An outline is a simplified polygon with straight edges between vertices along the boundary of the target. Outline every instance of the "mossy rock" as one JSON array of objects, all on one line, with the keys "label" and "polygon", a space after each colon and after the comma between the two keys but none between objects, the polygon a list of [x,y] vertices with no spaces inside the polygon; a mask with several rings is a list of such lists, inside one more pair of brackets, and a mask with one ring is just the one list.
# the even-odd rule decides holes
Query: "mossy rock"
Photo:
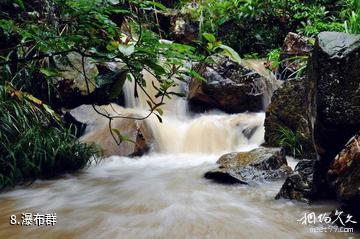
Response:
[{"label": "mossy rock", "polygon": [[[302,158],[315,159],[316,157],[316,153],[312,141],[311,126],[309,118],[309,111],[306,86],[307,82],[307,77],[296,79],[285,82],[282,87],[275,92],[271,100],[271,103],[266,111],[265,128],[265,142],[266,146],[279,147],[279,131],[281,128],[285,128],[297,133],[299,137],[299,143],[302,147],[303,154]],[[288,148],[285,148],[288,154],[291,154],[292,149]]]}]

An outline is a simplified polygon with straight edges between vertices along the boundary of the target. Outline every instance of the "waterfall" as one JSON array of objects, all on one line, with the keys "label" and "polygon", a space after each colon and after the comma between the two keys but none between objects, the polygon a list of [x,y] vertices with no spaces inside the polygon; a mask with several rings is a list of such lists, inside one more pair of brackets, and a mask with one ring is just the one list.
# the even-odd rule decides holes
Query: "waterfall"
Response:
[{"label": "waterfall", "polygon": [[[219,153],[240,150],[244,148],[255,147],[259,145],[263,142],[264,129],[263,125],[264,119],[264,113],[245,113],[229,115],[221,112],[214,111],[194,116],[188,112],[186,99],[176,96],[171,99],[167,99],[163,108],[164,114],[162,117],[163,121],[161,124],[155,115],[150,116],[146,121],[151,130],[155,143],[155,151],[163,153]],[[139,88],[137,99],[134,95],[134,81],[127,81],[124,86],[125,97],[126,101],[126,107],[145,113],[148,108],[147,102],[148,98]],[[158,81],[149,73],[143,70],[143,76],[146,83],[146,92],[151,96],[156,95],[156,90],[151,84]],[[183,82],[180,82],[171,90],[180,93],[184,93],[186,87]],[[156,102],[156,98],[151,99]]]},{"label": "waterfall", "polygon": [[[188,111],[186,97],[172,96],[169,100],[166,96],[161,108],[163,112],[162,122],[153,114],[144,120],[136,120],[136,122],[127,119],[117,118],[112,120],[112,127],[117,129],[126,135],[126,133],[131,134],[132,140],[137,141],[136,131],[140,128],[146,128],[146,133],[150,133],[148,138],[151,142],[151,152],[171,154],[189,153],[206,154],[218,154],[236,151],[246,151],[257,147],[263,143],[264,137],[264,113],[250,113],[228,114],[215,110],[200,114],[194,114]],[[143,117],[149,114],[149,108],[148,101],[159,103],[160,97],[156,98],[159,81],[149,72],[143,69],[144,90],[138,85],[135,92],[135,80],[126,81],[123,88],[125,99],[125,108],[114,104],[96,107],[109,115],[121,115]],[[119,146],[114,141],[109,129],[108,119],[94,112],[91,106],[84,106],[79,109],[72,110],[72,114],[80,121],[87,124],[87,134],[82,137],[82,141],[98,143],[106,151],[106,155],[126,155],[136,147],[127,142]],[[244,65],[264,76],[261,87],[263,92],[264,109],[268,105],[274,90],[279,87],[278,81],[270,75],[269,71],[265,69],[263,61],[252,61],[246,60]],[[177,81],[170,91],[185,94],[188,86],[186,82]],[[133,128],[129,130],[126,125]],[[137,98],[133,93],[137,92]]]}]

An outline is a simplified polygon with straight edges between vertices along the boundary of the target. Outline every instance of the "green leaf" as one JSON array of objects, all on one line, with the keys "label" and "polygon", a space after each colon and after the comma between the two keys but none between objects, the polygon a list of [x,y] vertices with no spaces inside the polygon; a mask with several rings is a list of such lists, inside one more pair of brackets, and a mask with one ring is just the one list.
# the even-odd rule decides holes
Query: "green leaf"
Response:
[{"label": "green leaf", "polygon": [[119,130],[115,128],[111,128],[111,131],[116,134],[116,135],[118,139],[117,143],[119,144],[123,142],[131,142],[135,144],[137,143],[132,140],[126,135],[122,135]]},{"label": "green leaf", "polygon": [[228,46],[224,45],[219,45],[221,46],[216,47],[221,49],[223,50],[225,55],[229,57],[236,62],[240,64],[241,63],[241,59],[239,55],[235,50]]},{"label": "green leaf", "polygon": [[163,114],[163,110],[161,108],[157,108],[155,109],[160,115],[161,117]]},{"label": "green leaf", "polygon": [[42,104],[43,107],[47,113],[59,122],[61,122],[61,118],[60,117],[55,111],[51,109],[51,107],[45,104]]},{"label": "green leaf", "polygon": [[151,60],[149,60],[144,63],[151,68],[155,73],[157,75],[162,75],[166,74],[166,72],[164,68],[155,62]]},{"label": "green leaf", "polygon": [[109,51],[113,51],[117,49],[119,46],[119,42],[117,41],[113,41],[109,42],[106,46],[106,49]]},{"label": "green leaf", "polygon": [[151,5],[159,9],[159,10],[166,11],[167,9],[167,7],[162,4],[158,2],[152,1],[146,1],[146,4]]},{"label": "green leaf", "polygon": [[216,41],[216,39],[214,35],[210,33],[203,33],[203,37],[209,42],[211,43],[215,43]]},{"label": "green leaf", "polygon": [[120,3],[120,1],[118,0],[108,0],[109,3],[115,5]]},{"label": "green leaf", "polygon": [[127,78],[128,72],[127,70],[123,71],[122,71],[120,75],[117,75],[113,85],[112,86],[111,91],[109,97],[110,99],[114,99],[120,95],[122,91],[123,87],[124,84]]},{"label": "green leaf", "polygon": [[24,4],[22,0],[15,0],[15,3],[19,5],[23,11],[24,9],[25,11],[25,7]]},{"label": "green leaf", "polygon": [[134,53],[135,49],[135,45],[131,44],[126,45],[124,44],[119,44],[118,49],[123,55],[128,56],[132,55]]},{"label": "green leaf", "polygon": [[36,104],[41,105],[42,103],[43,102],[39,99],[28,93],[24,93],[23,96],[28,100]]},{"label": "green leaf", "polygon": [[197,72],[193,70],[190,70],[189,73],[191,77],[204,82],[206,83],[207,81],[207,79],[206,79]]},{"label": "green leaf", "polygon": [[59,72],[58,73],[55,69],[49,68],[41,68],[40,71],[42,74],[48,77],[56,77],[60,75]]}]

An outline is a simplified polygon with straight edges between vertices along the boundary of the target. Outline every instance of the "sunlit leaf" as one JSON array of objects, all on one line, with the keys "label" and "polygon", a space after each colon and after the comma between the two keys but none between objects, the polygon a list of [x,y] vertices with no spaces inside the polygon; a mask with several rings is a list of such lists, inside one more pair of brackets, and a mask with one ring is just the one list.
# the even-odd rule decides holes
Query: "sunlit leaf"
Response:
[{"label": "sunlit leaf", "polygon": [[132,44],[127,44],[129,45],[123,44],[119,44],[118,49],[123,55],[128,56],[132,55],[133,54],[135,50],[135,46]]},{"label": "sunlit leaf", "polygon": [[189,73],[191,77],[204,82],[206,83],[207,81],[207,79],[206,79],[197,72],[193,70],[190,70]]},{"label": "sunlit leaf", "polygon": [[55,77],[60,75],[59,72],[58,73],[55,69],[49,68],[41,68],[40,71],[42,74],[48,77]]},{"label": "sunlit leaf", "polygon": [[112,41],[108,43],[106,47],[107,50],[112,51],[116,50],[119,46],[119,42],[117,41]]},{"label": "sunlit leaf", "polygon": [[155,109],[159,114],[160,115],[162,116],[164,112],[163,111],[161,108],[157,108]]},{"label": "sunlit leaf", "polygon": [[151,5],[159,9],[159,10],[166,11],[167,9],[167,7],[160,3],[155,1],[146,1],[146,4]]},{"label": "sunlit leaf", "polygon": [[240,64],[241,63],[241,59],[239,55],[235,50],[228,46],[224,45],[221,45],[217,47],[223,50],[225,55],[229,57],[236,62]]},{"label": "sunlit leaf", "polygon": [[42,105],[46,112],[50,114],[53,118],[60,122],[61,121],[61,117],[53,110],[52,111],[51,107],[46,104],[42,104]]},{"label": "sunlit leaf", "polygon": [[203,37],[209,42],[212,43],[216,42],[216,38],[213,34],[209,33],[203,33]]},{"label": "sunlit leaf", "polygon": [[39,99],[30,94],[26,93],[24,93],[24,97],[28,100],[36,104],[41,105],[42,103],[43,102]]}]

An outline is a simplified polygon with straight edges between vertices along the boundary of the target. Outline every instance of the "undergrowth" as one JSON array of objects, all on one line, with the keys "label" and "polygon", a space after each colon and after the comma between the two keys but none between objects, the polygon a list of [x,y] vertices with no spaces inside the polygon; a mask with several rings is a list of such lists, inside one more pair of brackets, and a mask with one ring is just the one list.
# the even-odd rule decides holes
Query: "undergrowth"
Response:
[{"label": "undergrowth", "polygon": [[24,99],[20,100],[13,95],[9,95],[2,86],[0,89],[0,189],[13,186],[19,183],[26,182],[39,178],[46,178],[69,172],[83,168],[89,164],[92,160],[97,160],[100,151],[94,146],[80,143],[73,134],[74,130],[73,126],[66,128],[59,123],[55,122],[49,114],[35,104]]}]

